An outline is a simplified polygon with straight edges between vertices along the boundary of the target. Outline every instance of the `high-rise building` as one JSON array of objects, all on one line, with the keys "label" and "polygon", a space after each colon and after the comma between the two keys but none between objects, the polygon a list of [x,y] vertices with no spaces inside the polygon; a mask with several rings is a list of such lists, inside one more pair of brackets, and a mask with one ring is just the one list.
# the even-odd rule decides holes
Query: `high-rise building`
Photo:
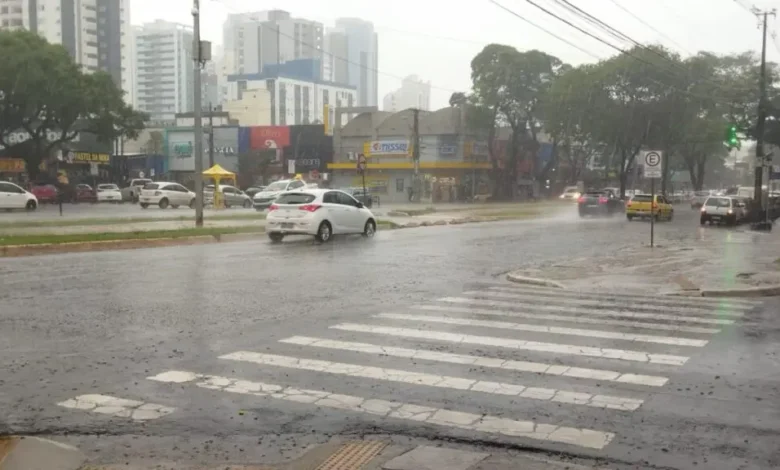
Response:
[{"label": "high-rise building", "polygon": [[[224,48],[220,73],[221,77],[220,82],[224,100],[226,90],[224,85],[228,75],[263,73],[265,65],[273,65],[301,59],[321,59],[324,39],[322,23],[293,17],[288,12],[281,10],[233,14],[229,15],[223,26],[223,40]],[[323,71],[318,70],[316,75],[321,76]]]},{"label": "high-rise building", "polygon": [[417,75],[410,75],[403,80],[400,88],[388,94],[384,97],[383,108],[384,111],[396,112],[411,108],[414,108],[426,111],[430,110],[430,96],[431,86],[430,82],[423,82]]},{"label": "high-rise building", "polygon": [[2,0],[0,4],[0,28],[26,29],[35,32],[53,44],[61,44],[86,71],[102,70],[110,74],[117,85],[128,91],[132,90],[131,71],[131,59],[129,50],[130,30],[130,0]]},{"label": "high-rise building", "polygon": [[194,77],[192,56],[193,34],[191,27],[162,20],[158,20],[136,28],[134,32],[135,46],[135,107],[139,110],[148,113],[152,122],[171,122],[175,120],[175,114],[193,111],[193,94]]},{"label": "high-rise building", "polygon": [[[377,106],[378,100],[378,38],[372,23],[358,18],[338,18],[335,23],[335,28],[330,34],[329,45],[335,49],[328,52],[334,61],[334,81],[342,82],[344,77],[339,76],[339,60],[347,70],[346,83],[356,87],[358,94],[358,106]],[[341,42],[346,41],[346,47]],[[346,55],[342,54],[346,48]]]}]

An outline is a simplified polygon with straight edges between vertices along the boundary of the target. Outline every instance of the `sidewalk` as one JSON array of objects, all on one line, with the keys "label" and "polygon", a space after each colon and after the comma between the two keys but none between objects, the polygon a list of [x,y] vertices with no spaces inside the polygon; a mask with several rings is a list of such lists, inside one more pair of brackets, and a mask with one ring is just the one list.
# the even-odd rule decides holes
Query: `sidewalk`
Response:
[{"label": "sidewalk", "polygon": [[553,262],[528,266],[512,273],[514,275],[553,281],[575,290],[591,290],[620,291],[636,293],[699,293],[711,291],[714,296],[719,291],[780,285],[780,233],[751,232],[744,228],[735,230],[702,230],[697,239],[664,241],[663,245],[650,248],[647,244],[619,247],[609,256],[572,258],[562,262]]}]

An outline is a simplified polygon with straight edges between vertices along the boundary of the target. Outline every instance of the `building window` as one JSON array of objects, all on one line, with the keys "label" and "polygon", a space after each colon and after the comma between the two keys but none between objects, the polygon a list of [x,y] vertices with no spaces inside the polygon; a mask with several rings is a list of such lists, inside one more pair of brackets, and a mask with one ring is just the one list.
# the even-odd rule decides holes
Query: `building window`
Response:
[{"label": "building window", "polygon": [[322,101],[323,105],[329,105],[329,90],[325,89],[324,88],[322,95]]},{"label": "building window", "polygon": [[301,89],[301,85],[294,85],[294,124],[299,124],[302,122]]},{"label": "building window", "polygon": [[310,101],[311,99],[309,86],[305,86],[303,89],[303,124],[309,124],[311,120],[310,116],[311,108]]},{"label": "building window", "polygon": [[281,82],[279,85],[279,105],[278,109],[279,119],[279,125],[287,125],[286,112],[287,112],[286,103],[287,98],[286,93],[287,92],[285,83]]},{"label": "building window", "polygon": [[396,192],[402,193],[403,191],[404,193],[404,187],[405,181],[403,178],[399,178],[397,179],[396,180]]}]

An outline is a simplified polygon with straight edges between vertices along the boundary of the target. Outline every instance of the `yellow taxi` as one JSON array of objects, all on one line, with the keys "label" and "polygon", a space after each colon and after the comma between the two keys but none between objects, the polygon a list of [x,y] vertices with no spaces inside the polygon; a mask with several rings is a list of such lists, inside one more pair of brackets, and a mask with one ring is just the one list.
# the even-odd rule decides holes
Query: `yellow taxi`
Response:
[{"label": "yellow taxi", "polygon": [[655,195],[654,197],[648,194],[636,194],[626,204],[626,217],[630,222],[634,218],[649,218],[651,215],[651,209],[656,221],[661,220],[665,220],[672,221],[674,210],[672,205],[663,195]]}]

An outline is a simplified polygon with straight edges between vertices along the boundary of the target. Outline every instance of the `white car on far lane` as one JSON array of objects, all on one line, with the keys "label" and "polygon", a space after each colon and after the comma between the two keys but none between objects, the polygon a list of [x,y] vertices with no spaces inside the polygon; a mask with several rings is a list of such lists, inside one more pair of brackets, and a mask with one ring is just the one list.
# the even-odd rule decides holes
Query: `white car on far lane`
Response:
[{"label": "white car on far lane", "polygon": [[97,187],[97,202],[122,202],[122,196],[120,188],[115,184],[98,184]]},{"label": "white car on far lane", "polygon": [[177,208],[180,206],[188,206],[192,209],[195,205],[195,193],[189,190],[181,184],[173,182],[153,182],[145,185],[141,191],[139,199],[140,206],[145,209],[150,205],[158,205],[162,210],[168,207]]},{"label": "white car on far lane", "polygon": [[36,196],[17,185],[9,182],[0,181],[0,208],[8,210],[17,209],[35,210],[38,206],[38,201]]},{"label": "white car on far lane", "polygon": [[350,195],[342,191],[327,189],[302,188],[279,195],[270,207],[266,220],[266,230],[270,239],[274,242],[280,242],[287,235],[311,235],[321,242],[328,242],[334,234],[362,234],[367,237],[374,236],[376,229],[376,219],[372,212]]}]

